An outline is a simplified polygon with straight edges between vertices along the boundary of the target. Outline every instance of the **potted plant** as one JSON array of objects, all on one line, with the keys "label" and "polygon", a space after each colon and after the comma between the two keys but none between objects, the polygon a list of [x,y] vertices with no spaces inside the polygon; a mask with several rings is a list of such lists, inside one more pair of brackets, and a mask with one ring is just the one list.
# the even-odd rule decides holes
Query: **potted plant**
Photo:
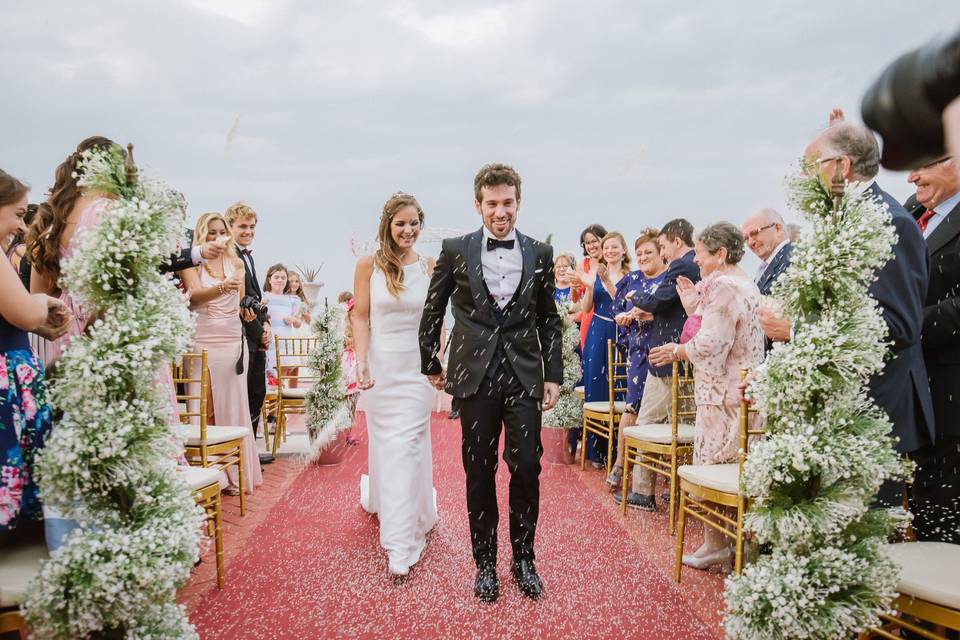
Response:
[{"label": "potted plant", "polygon": [[324,265],[322,262],[316,267],[305,265],[294,265],[301,277],[301,285],[308,302],[312,307],[317,305],[317,298],[319,291],[325,284],[318,279],[319,273]]},{"label": "potted plant", "polygon": [[564,323],[562,338],[563,376],[558,402],[553,408],[543,414],[541,438],[544,450],[543,458],[546,462],[556,464],[569,464],[569,456],[564,455],[567,444],[567,429],[572,428],[580,428],[582,424],[582,403],[574,389],[582,374],[580,360],[577,350],[580,340],[579,329],[575,323],[569,320],[569,304],[559,304],[559,311]]}]

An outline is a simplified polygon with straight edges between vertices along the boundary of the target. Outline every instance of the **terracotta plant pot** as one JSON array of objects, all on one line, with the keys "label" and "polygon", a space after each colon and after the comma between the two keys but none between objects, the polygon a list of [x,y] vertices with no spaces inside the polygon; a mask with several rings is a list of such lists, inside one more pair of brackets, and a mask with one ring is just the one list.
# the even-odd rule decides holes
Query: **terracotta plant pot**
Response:
[{"label": "terracotta plant pot", "polygon": [[544,451],[542,458],[543,462],[549,464],[571,464],[572,459],[566,448],[567,446],[567,428],[545,428],[541,429],[541,440]]},{"label": "terracotta plant pot", "polygon": [[347,442],[347,438],[350,430],[348,429],[339,432],[334,440],[322,451],[317,459],[316,464],[320,466],[333,466],[338,465],[343,462],[345,455],[350,448]]}]

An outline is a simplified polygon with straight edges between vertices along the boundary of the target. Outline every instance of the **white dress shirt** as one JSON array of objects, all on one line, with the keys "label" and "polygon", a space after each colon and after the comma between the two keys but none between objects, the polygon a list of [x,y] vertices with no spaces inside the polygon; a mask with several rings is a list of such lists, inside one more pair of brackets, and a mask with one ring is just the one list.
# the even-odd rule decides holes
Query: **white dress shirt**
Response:
[{"label": "white dress shirt", "polygon": [[939,225],[946,217],[960,202],[960,192],[958,192],[934,208],[935,214],[928,219],[926,228],[923,233],[924,239],[928,238]]},{"label": "white dress shirt", "polygon": [[521,283],[523,267],[523,259],[522,252],[515,229],[501,240],[514,240],[513,250],[500,247],[491,250],[487,250],[487,239],[491,238],[496,239],[484,225],[481,252],[481,261],[483,277],[491,295],[500,308],[504,309],[508,305]]}]

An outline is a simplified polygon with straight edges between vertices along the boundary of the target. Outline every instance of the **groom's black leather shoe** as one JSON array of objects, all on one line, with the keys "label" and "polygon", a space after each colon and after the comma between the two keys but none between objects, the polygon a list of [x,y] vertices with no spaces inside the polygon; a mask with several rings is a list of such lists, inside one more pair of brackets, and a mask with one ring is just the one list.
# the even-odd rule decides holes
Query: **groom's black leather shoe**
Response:
[{"label": "groom's black leather shoe", "polygon": [[499,594],[499,584],[494,564],[485,564],[478,567],[475,583],[475,596],[485,602],[494,602],[497,598]]},{"label": "groom's black leather shoe", "polygon": [[540,598],[543,594],[544,590],[542,582],[531,559],[520,559],[513,562],[511,569],[514,578],[521,592],[526,596],[535,600]]}]

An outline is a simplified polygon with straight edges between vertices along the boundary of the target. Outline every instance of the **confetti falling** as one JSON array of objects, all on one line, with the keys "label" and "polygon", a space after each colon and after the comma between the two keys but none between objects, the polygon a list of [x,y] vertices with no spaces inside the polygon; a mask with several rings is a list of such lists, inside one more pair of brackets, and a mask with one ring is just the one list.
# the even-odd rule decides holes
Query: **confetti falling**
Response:
[{"label": "confetti falling", "polygon": [[[546,597],[537,603],[523,597],[511,579],[507,517],[508,475],[505,464],[498,470],[500,599],[493,605],[481,603],[473,595],[474,566],[471,560],[458,422],[433,414],[434,478],[441,520],[428,537],[427,551],[405,581],[395,585],[388,576],[386,554],[378,545],[377,520],[358,506],[358,479],[366,468],[366,444],[352,449],[344,463],[335,467],[308,467],[293,481],[253,532],[227,531],[227,585],[223,591],[189,585],[182,597],[202,638],[306,638],[329,637],[372,638],[529,638],[616,637],[688,639],[721,638],[722,576],[686,570],[682,586],[671,581],[674,538],[667,533],[665,513],[622,515],[603,486],[602,473],[546,463],[541,476],[541,505],[536,544],[538,570],[545,583]],[[361,413],[355,433],[366,434]],[[699,545],[696,528],[688,544]],[[242,549],[229,549],[239,538]]]}]

